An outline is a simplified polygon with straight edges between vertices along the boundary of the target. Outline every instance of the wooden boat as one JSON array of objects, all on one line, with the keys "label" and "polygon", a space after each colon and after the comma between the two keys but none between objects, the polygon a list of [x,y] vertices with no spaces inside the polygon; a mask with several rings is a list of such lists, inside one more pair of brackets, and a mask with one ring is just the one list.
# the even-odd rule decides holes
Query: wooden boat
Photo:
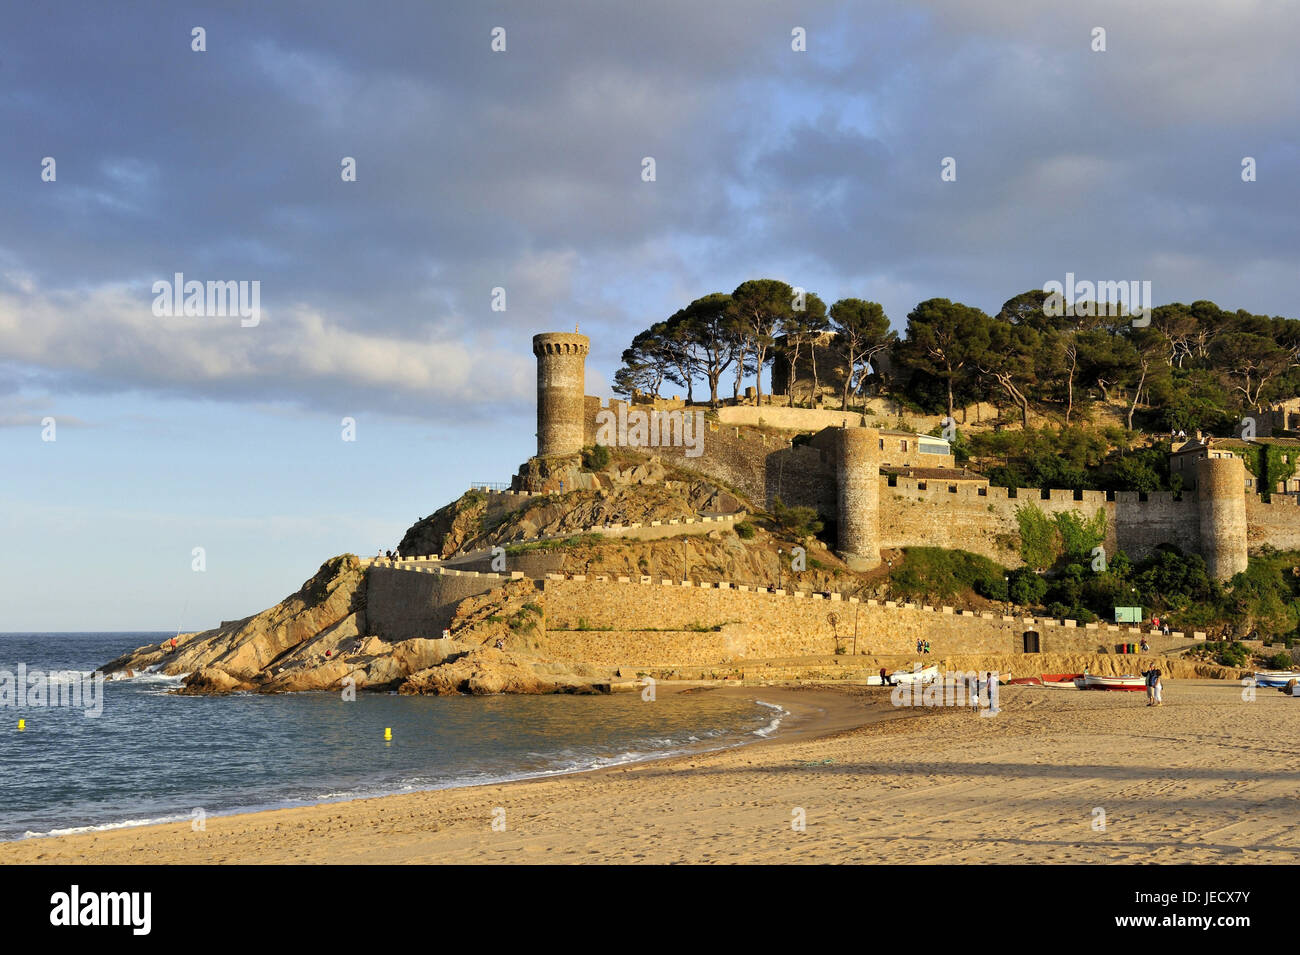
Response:
[{"label": "wooden boat", "polygon": [[1113,676],[1104,676],[1093,674],[1089,674],[1083,677],[1083,689],[1100,690],[1117,690],[1142,691],[1146,689],[1146,681],[1144,677],[1131,675]]},{"label": "wooden boat", "polygon": [[1043,680],[1038,677],[1014,678],[1006,681],[1008,685],[1042,685]]},{"label": "wooden boat", "polygon": [[1256,685],[1260,687],[1270,687],[1279,688],[1284,687],[1292,680],[1300,680],[1300,672],[1284,671],[1255,671],[1254,677]]},{"label": "wooden boat", "polygon": [[1041,685],[1051,688],[1062,689],[1076,689],[1081,688],[1078,683],[1082,676],[1078,674],[1041,674]]}]

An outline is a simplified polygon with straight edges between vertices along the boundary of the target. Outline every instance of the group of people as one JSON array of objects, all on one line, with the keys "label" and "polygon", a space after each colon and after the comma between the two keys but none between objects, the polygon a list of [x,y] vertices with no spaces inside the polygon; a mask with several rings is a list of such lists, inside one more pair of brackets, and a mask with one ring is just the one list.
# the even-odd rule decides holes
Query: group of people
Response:
[{"label": "group of people", "polygon": [[928,654],[932,651],[928,640],[918,639],[916,643],[916,652],[919,654]]},{"label": "group of people", "polygon": [[1151,622],[1152,628],[1160,632],[1165,636],[1169,636],[1171,632],[1170,622],[1168,621],[1167,617],[1163,619],[1157,616],[1153,616]]},{"label": "group of people", "polygon": [[1161,679],[1161,673],[1159,669],[1154,668],[1147,671],[1143,671],[1142,675],[1146,681],[1146,685],[1148,701],[1147,706],[1156,706],[1163,705],[1162,693],[1163,685]]},{"label": "group of people", "polygon": [[401,559],[400,551],[394,550],[384,550],[378,555],[391,559]]}]

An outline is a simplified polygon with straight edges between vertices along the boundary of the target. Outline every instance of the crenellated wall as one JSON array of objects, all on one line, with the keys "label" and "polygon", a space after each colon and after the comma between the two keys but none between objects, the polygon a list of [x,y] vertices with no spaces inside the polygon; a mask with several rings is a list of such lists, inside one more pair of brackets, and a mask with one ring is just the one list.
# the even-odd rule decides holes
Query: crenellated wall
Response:
[{"label": "crenellated wall", "polygon": [[[1026,631],[1037,633],[1039,652],[1092,653],[1105,646],[1111,653],[1122,643],[1138,643],[1144,634],[1138,628],[1039,618],[1023,618],[917,605],[827,595],[753,589],[727,583],[687,584],[664,579],[551,575],[542,583],[547,625],[542,649],[556,656],[610,666],[676,666],[834,654],[837,634],[840,646],[850,652],[856,623],[858,652],[868,654],[914,654],[918,638],[930,641],[932,655],[963,653],[1024,653]],[[1144,635],[1155,651],[1191,644],[1181,632],[1167,637],[1152,631]]]}]

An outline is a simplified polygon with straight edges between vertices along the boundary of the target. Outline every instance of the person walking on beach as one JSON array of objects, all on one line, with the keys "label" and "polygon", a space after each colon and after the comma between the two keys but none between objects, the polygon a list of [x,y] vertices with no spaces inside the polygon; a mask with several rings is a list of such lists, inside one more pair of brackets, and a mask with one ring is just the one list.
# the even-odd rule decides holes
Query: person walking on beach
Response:
[{"label": "person walking on beach", "polygon": [[1162,691],[1163,687],[1160,669],[1154,670],[1154,705],[1159,706],[1163,705],[1163,696]]},{"label": "person walking on beach", "polygon": [[880,672],[881,686],[891,686],[892,684],[887,673],[886,668],[881,667]]}]

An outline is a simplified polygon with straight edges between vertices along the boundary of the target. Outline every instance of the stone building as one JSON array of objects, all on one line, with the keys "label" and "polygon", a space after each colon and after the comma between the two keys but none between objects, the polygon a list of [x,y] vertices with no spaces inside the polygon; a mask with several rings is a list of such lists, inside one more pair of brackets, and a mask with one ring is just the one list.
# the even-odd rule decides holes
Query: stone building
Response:
[{"label": "stone building", "polygon": [[[855,569],[878,566],[882,549],[931,545],[980,553],[1009,566],[1018,565],[1019,511],[1030,506],[1050,515],[1070,511],[1085,519],[1105,515],[1107,554],[1120,550],[1138,560],[1165,543],[1203,556],[1214,577],[1225,580],[1246,569],[1248,548],[1269,544],[1280,549],[1300,548],[1300,506],[1296,495],[1264,501],[1253,489],[1239,449],[1228,438],[1181,444],[1171,457],[1171,468],[1184,476],[1186,494],[991,487],[981,476],[957,467],[943,439],[851,423],[801,432],[754,426],[724,425],[701,409],[641,412],[684,416],[678,423],[697,430],[698,444],[664,444],[642,449],[740,491],[769,508],[778,496],[788,505],[814,506],[835,530],[838,553]],[[520,487],[545,477],[547,467],[578,456],[582,448],[596,443],[598,417],[630,406],[583,395],[583,368],[590,341],[583,335],[560,333],[536,335],[533,348],[538,361],[538,456],[521,470]],[[1296,439],[1269,439],[1297,446]]]}]

